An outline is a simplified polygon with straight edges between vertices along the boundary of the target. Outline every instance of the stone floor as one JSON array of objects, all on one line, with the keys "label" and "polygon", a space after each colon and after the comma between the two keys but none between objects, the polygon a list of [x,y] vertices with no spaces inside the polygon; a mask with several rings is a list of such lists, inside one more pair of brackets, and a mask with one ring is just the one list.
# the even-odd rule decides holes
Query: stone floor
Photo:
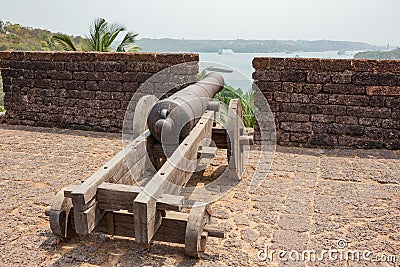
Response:
[{"label": "stone floor", "polygon": [[[255,173],[254,166],[259,156],[258,150],[251,151],[245,177],[238,185],[223,198],[212,205],[213,221],[226,229],[228,236],[224,239],[209,238],[206,254],[198,261],[184,256],[183,246],[156,242],[148,248],[135,244],[132,240],[97,234],[65,241],[55,238],[50,231],[48,220],[44,213],[44,208],[51,203],[52,197],[62,187],[86,178],[121,148],[119,135],[75,131],[0,125],[0,148],[3,155],[0,159],[0,266],[202,266],[400,266],[400,152],[380,150],[331,150],[288,148],[278,147],[270,173],[263,171]],[[254,192],[249,192],[247,184],[253,175],[266,178],[263,184]],[[374,259],[378,256],[386,256],[388,261],[394,261],[390,255],[397,255],[397,263],[369,261],[363,260],[362,255],[366,250],[374,253],[367,258]],[[316,251],[316,260],[296,260],[298,253]],[[346,256],[348,251],[361,254],[358,261]],[[288,260],[283,262],[273,250],[282,250],[281,257]],[[331,249],[333,260],[322,251]],[[266,250],[273,259],[263,259]],[[342,259],[334,249],[344,251]]]}]

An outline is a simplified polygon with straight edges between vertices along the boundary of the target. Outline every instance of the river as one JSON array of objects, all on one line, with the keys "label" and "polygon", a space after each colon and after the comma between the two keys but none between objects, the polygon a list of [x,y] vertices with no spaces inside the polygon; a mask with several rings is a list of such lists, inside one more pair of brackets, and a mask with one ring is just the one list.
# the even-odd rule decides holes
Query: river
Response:
[{"label": "river", "polygon": [[215,53],[200,53],[200,61],[208,63],[200,64],[200,68],[209,65],[214,65],[218,66],[218,64],[224,65],[235,70],[233,74],[224,74],[227,83],[235,87],[238,87],[247,90],[251,88],[252,80],[252,74],[254,70],[252,66],[252,61],[254,57],[276,57],[283,58],[287,57],[294,58],[292,57],[309,58],[325,58],[346,59],[353,58],[354,54],[360,51],[349,51],[342,55],[338,55],[338,51],[326,51],[324,52],[299,52],[287,54],[288,53],[236,53],[228,55],[222,55]]}]

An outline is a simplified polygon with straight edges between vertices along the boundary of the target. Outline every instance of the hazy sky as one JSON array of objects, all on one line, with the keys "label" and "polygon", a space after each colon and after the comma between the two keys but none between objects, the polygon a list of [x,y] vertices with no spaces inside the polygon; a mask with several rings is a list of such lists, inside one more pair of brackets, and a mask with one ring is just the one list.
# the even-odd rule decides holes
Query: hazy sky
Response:
[{"label": "hazy sky", "polygon": [[91,21],[97,17],[103,17],[111,22],[119,22],[134,32],[139,33],[139,37],[150,37],[159,38],[164,37],[194,39],[290,39],[317,40],[321,39],[338,40],[361,41],[379,45],[384,45],[389,42],[394,45],[400,45],[400,0],[250,0],[244,1],[222,0],[144,0],[140,1],[132,0],[71,0],[67,1],[51,0],[7,0],[0,3],[0,19],[29,26],[44,28],[54,31],[77,35],[84,35]]}]

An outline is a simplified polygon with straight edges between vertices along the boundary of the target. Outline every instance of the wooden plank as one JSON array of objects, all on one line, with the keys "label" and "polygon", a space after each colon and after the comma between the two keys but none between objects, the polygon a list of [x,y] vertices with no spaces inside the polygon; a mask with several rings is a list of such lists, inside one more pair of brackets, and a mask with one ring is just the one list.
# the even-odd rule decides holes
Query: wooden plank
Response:
[{"label": "wooden plank", "polygon": [[[120,184],[107,183],[103,183],[98,187],[97,194],[97,200],[99,208],[103,210],[110,211],[128,210],[129,212],[133,212],[133,203],[138,194],[141,192],[141,188],[137,186],[124,185]],[[180,196],[164,194],[156,201],[156,208],[160,210],[180,211],[182,208],[184,200],[184,196]]]},{"label": "wooden plank", "polygon": [[136,139],[129,145],[122,150],[88,179],[84,181],[81,185],[72,192],[71,195],[74,200],[74,209],[78,209],[79,212],[82,211],[82,206],[92,199],[95,195],[98,187],[101,183],[109,181],[109,179],[120,180],[114,176],[118,173],[124,174],[128,171],[128,167],[125,163],[124,158],[128,158],[131,164],[135,164],[141,160],[146,154],[146,137],[150,135],[150,133],[147,129],[147,131]]},{"label": "wooden plank", "polygon": [[127,211],[133,212],[133,203],[135,199],[140,192],[141,188],[137,186],[126,185],[109,183],[103,183],[98,187],[97,192],[97,199],[99,206],[99,208],[108,211],[129,210]]},{"label": "wooden plank", "polygon": [[209,237],[225,238],[225,232],[224,228],[219,227],[211,225],[205,225],[204,230],[205,231],[207,232]]},{"label": "wooden plank", "polygon": [[[141,192],[135,200],[133,206],[134,214],[135,214],[133,222],[134,222],[136,231],[135,232],[135,236],[136,242],[148,244],[151,240],[158,228],[161,223],[161,220],[156,220],[156,217],[161,218],[160,212],[156,210],[156,200],[152,197],[147,194],[147,192]],[[153,178],[151,181],[154,181],[154,176]]]},{"label": "wooden plank", "polygon": [[[150,165],[151,164],[149,159],[146,155],[135,164],[131,164],[129,161],[127,164],[129,166],[128,171],[117,180],[113,182],[115,183],[129,185],[135,185],[137,180],[141,177],[146,170],[149,169]],[[131,160],[125,159],[126,162]]]},{"label": "wooden plank", "polygon": [[77,189],[80,185],[71,185],[67,186],[64,190],[64,197],[71,198],[72,198],[72,192]]},{"label": "wooden plank", "polygon": [[228,146],[229,154],[228,152],[229,161],[228,165],[229,177],[235,180],[240,180],[242,176],[243,170],[243,154],[242,148],[240,144],[240,137],[243,132],[244,134],[244,128],[242,120],[242,109],[240,101],[237,99],[232,99],[229,104],[228,117],[228,121],[226,125],[228,136]]},{"label": "wooden plank", "polygon": [[[165,214],[167,215],[162,219],[162,223],[159,228],[153,239],[153,240],[158,241],[174,243],[181,244],[185,244],[185,239],[186,227],[189,215],[190,214],[169,211]],[[121,211],[117,212],[113,212],[114,234],[115,236],[130,237],[135,237],[135,227],[133,221],[134,215],[131,213]],[[96,232],[106,233],[109,234],[108,224],[106,215],[101,221],[95,229]]]},{"label": "wooden plank", "polygon": [[114,213],[111,211],[107,211],[106,214],[108,216],[106,216],[108,232],[109,235],[115,235],[114,217]]},{"label": "wooden plank", "polygon": [[183,141],[172,155],[145,187],[143,192],[138,195],[134,203],[135,218],[136,236],[137,242],[147,244],[150,242],[158,228],[157,222],[154,218],[157,212],[155,199],[160,197],[163,194],[167,194],[176,195],[180,193],[182,186],[186,184],[196,167],[197,151],[201,141],[205,138],[211,138],[214,112],[210,111],[206,111],[191,132]]},{"label": "wooden plank", "polygon": [[185,239],[186,227],[189,216],[189,213],[184,213],[168,211],[163,219],[162,218],[162,223],[157,232],[153,238],[153,240],[157,241],[161,241],[181,244],[185,244]]},{"label": "wooden plank", "polygon": [[217,147],[209,147],[203,146],[199,148],[198,154],[198,158],[214,158],[217,153],[218,149]]},{"label": "wooden plank", "polygon": [[[136,139],[125,147],[115,156],[95,173],[84,182],[76,189],[71,192],[71,195],[74,208],[74,218],[78,234],[87,234],[91,232],[104,214],[104,210],[100,210],[99,206],[95,199],[98,186],[104,182],[118,182],[131,168],[134,175],[139,175],[144,172],[146,159],[143,160],[147,153],[147,139],[150,135],[146,125],[147,116],[152,106],[158,100],[153,96],[144,96],[138,101],[135,110],[133,125],[133,130],[132,137]],[[95,201],[94,205],[88,209],[87,206],[91,201]]]},{"label": "wooden plank", "polygon": [[[75,229],[77,234],[81,235],[85,235],[90,234],[104,216],[105,212],[99,209],[98,207],[98,203],[96,201],[92,206],[83,212],[78,212],[78,217],[76,211],[74,211],[74,215]],[[76,218],[78,218],[81,220],[80,223],[77,223]]]},{"label": "wooden plank", "polygon": [[[77,226],[76,228],[80,230],[79,234],[90,233],[93,228],[92,225],[96,223],[95,221],[91,221],[96,217],[91,216],[87,217],[84,213],[87,209],[87,203],[93,200],[96,194],[98,186],[104,182],[108,181],[111,179],[120,180],[114,176],[117,173],[124,173],[128,172],[128,167],[124,160],[125,157],[129,158],[131,163],[138,162],[146,155],[146,137],[151,133],[147,130],[144,134],[137,138],[134,142],[123,149],[112,159],[71,193],[74,210],[74,219]],[[94,212],[100,216],[105,213],[98,210],[98,211]],[[98,208],[98,204],[94,207]]]},{"label": "wooden plank", "polygon": [[[212,139],[215,143],[217,147],[223,149],[227,149],[228,147],[229,142],[228,142],[227,138],[230,138],[227,135],[227,130],[219,125],[213,127],[212,134]],[[245,131],[245,135],[246,141],[248,145],[253,145],[254,143],[254,129],[252,128],[246,128]]]},{"label": "wooden plank", "polygon": [[[122,211],[118,211],[120,212],[108,212],[113,214],[114,231],[114,235],[116,236],[129,237],[133,238],[135,237],[135,233],[134,224],[132,223],[134,214]],[[108,217],[106,216],[101,220],[97,226],[94,231],[109,234],[109,224],[107,219]]]},{"label": "wooden plank", "polygon": [[184,203],[184,197],[182,196],[171,195],[167,194],[163,194],[158,200],[157,198],[156,207],[157,209],[162,210],[177,211],[181,211],[182,207]]}]

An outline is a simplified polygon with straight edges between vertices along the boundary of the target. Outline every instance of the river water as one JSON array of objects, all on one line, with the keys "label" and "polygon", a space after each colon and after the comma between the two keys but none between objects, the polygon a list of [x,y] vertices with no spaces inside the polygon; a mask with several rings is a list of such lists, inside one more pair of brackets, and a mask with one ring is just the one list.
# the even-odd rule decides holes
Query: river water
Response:
[{"label": "river water", "polygon": [[324,52],[298,52],[289,54],[283,53],[236,53],[229,55],[220,55],[216,53],[200,53],[200,61],[208,63],[200,64],[200,68],[210,65],[214,66],[215,65],[219,67],[226,66],[235,70],[233,74],[223,74],[227,83],[235,87],[243,88],[245,91],[251,88],[252,80],[252,74],[254,70],[252,67],[252,60],[256,57],[268,57],[291,58],[297,57],[304,58],[323,58],[346,59],[353,58],[354,54],[360,51],[349,51],[342,55],[338,55],[338,51],[326,51]]}]

